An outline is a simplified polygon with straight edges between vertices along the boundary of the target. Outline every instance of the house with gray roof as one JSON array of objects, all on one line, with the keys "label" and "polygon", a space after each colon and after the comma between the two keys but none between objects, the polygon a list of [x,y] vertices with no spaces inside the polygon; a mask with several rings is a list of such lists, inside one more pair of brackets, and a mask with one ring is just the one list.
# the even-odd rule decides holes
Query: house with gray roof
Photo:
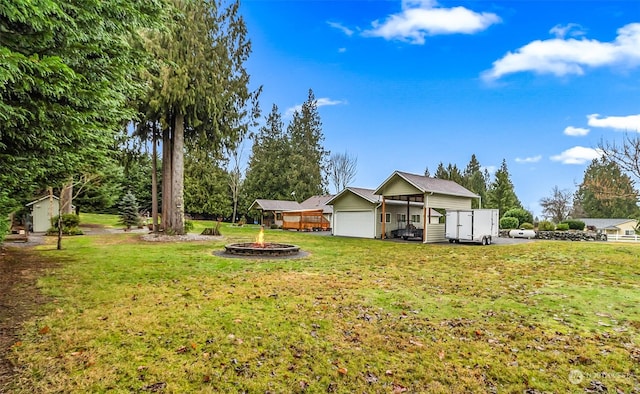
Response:
[{"label": "house with gray roof", "polygon": [[440,211],[448,209],[471,209],[473,199],[479,199],[479,196],[453,181],[438,179],[399,171],[395,171],[375,190],[349,187],[326,203],[334,207],[333,233],[337,235],[372,238],[388,238],[397,235],[397,231],[404,228],[412,238],[419,238],[425,242],[445,242],[445,232],[444,223],[440,223]]},{"label": "house with gray roof", "polygon": [[587,228],[601,232],[610,237],[635,235],[636,228],[638,227],[638,220],[625,218],[580,218],[579,220],[584,222]]}]

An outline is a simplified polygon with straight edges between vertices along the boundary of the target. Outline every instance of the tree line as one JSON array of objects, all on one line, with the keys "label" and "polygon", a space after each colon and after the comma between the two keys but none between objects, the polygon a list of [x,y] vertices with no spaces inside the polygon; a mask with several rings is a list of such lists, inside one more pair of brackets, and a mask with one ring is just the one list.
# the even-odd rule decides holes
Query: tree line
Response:
[{"label": "tree line", "polygon": [[[132,192],[141,208],[152,215],[155,228],[178,234],[184,232],[184,213],[237,218],[255,198],[301,200],[327,192],[330,181],[338,192],[354,179],[358,159],[348,153],[331,153],[324,148],[322,124],[313,90],[309,90],[307,98],[285,127],[282,114],[275,103],[260,127],[261,112],[259,102],[261,87],[252,90],[245,64],[251,54],[251,44],[237,1],[205,0],[165,0],[89,3],[75,0],[60,2],[5,2],[0,13],[0,239],[9,227],[7,215],[49,191],[60,195],[62,212],[71,212],[72,201],[78,210],[99,211],[114,210],[123,195]],[[623,144],[602,146],[607,162],[595,163],[581,186],[579,198],[572,201],[572,212],[607,215],[635,215],[631,201],[638,196],[628,175],[639,178],[640,137],[627,137]],[[465,169],[440,163],[433,176],[456,181],[482,197],[478,206],[507,210],[522,207],[514,191],[505,159],[492,178],[473,155]],[[244,141],[253,142],[246,170],[242,169]]]}]

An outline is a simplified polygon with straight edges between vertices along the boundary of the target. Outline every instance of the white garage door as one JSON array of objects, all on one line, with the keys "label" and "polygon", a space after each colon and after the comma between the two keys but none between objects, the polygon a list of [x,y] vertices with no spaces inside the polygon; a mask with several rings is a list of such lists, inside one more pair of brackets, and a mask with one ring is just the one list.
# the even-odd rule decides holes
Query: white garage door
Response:
[{"label": "white garage door", "polygon": [[366,238],[375,238],[375,227],[373,211],[338,211],[334,213],[335,218],[334,229],[334,235],[341,236],[359,237]]}]

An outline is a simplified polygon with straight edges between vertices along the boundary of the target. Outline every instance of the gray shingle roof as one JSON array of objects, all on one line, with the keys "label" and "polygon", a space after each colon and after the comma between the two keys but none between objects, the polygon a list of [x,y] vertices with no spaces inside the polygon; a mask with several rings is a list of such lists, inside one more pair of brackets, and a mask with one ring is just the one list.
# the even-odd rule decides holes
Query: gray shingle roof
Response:
[{"label": "gray shingle roof", "polygon": [[333,206],[325,204],[334,196],[332,195],[316,195],[318,196],[313,196],[302,202],[300,205],[303,209],[322,209],[324,213],[333,213]]},{"label": "gray shingle roof", "polygon": [[386,183],[390,181],[393,177],[398,176],[402,178],[406,181],[411,184],[423,193],[433,193],[456,196],[474,198],[478,198],[479,196],[453,181],[439,179],[398,171],[396,171],[373,192],[377,194],[382,193],[382,189]]},{"label": "gray shingle roof", "polygon": [[596,228],[596,229],[617,228],[618,225],[632,221],[635,221],[635,219],[621,218],[580,218],[576,220],[583,221],[586,226],[592,226]]},{"label": "gray shingle roof", "polygon": [[254,208],[259,209],[266,211],[279,211],[298,210],[302,208],[298,202],[294,201],[278,200],[256,199],[254,203],[251,205],[250,209]]}]

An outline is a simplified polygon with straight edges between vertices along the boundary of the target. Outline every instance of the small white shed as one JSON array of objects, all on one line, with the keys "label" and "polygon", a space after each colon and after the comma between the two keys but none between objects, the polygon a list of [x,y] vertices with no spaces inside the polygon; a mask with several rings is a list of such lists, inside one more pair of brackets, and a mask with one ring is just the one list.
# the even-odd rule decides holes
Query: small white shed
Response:
[{"label": "small white shed", "polygon": [[30,208],[30,212],[33,232],[46,232],[51,226],[51,219],[59,214],[59,199],[55,196],[48,196],[48,195],[25,205]]}]

